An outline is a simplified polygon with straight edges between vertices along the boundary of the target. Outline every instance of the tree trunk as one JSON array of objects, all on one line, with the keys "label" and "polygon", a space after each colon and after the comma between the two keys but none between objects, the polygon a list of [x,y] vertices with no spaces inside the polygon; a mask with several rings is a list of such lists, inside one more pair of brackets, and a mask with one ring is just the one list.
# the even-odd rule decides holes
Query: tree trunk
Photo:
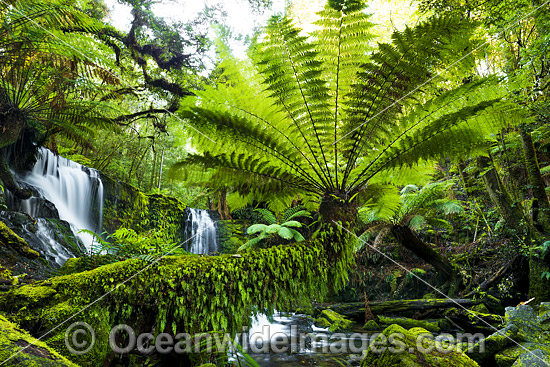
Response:
[{"label": "tree trunk", "polygon": [[527,131],[524,129],[520,129],[520,134],[523,148],[525,164],[527,170],[529,183],[531,187],[533,195],[533,222],[538,231],[543,233],[550,234],[550,203],[546,194],[544,182],[541,175],[538,161],[534,145],[532,139],[531,132]]},{"label": "tree trunk", "polygon": [[485,187],[491,200],[497,208],[498,212],[506,222],[506,224],[519,233],[525,232],[525,226],[521,223],[525,221],[523,212],[518,204],[513,202],[509,194],[506,190],[492,162],[492,159],[487,157],[478,157],[477,162]]},{"label": "tree trunk", "polygon": [[394,225],[391,229],[392,234],[400,244],[431,265],[443,276],[445,280],[454,280],[456,275],[456,274],[451,263],[433,248],[424,242],[407,226]]},{"label": "tree trunk", "polygon": [[224,189],[219,190],[219,197],[218,206],[217,210],[222,220],[228,220],[232,219],[229,208],[227,204],[226,196],[227,194],[227,188],[222,188]]}]

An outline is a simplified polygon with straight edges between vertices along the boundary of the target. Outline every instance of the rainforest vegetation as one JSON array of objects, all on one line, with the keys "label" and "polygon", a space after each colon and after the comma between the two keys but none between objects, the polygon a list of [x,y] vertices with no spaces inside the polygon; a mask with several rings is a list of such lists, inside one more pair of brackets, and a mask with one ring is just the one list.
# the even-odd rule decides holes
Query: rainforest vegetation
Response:
[{"label": "rainforest vegetation", "polygon": [[[295,366],[550,366],[550,3],[542,0],[289,0],[282,2],[260,0],[207,2],[196,12],[189,1],[123,0],[0,0],[0,365],[49,366]],[[307,333],[377,333],[373,341],[390,340],[398,332],[404,352],[366,350],[362,353],[258,357],[237,344],[207,350],[199,341],[193,351],[163,350],[159,335],[227,333],[230,342],[260,314],[271,320],[282,312],[308,325]],[[470,349],[459,343],[440,353],[444,341],[428,341],[436,350],[417,347],[419,334],[481,333],[487,338]],[[54,179],[64,182],[59,199],[87,212],[72,220],[47,192]],[[68,341],[69,324],[88,325],[94,334],[71,339],[75,346],[90,346],[85,353],[75,352]],[[138,347],[120,350],[136,341],[116,325],[130,326],[137,335],[151,335],[147,354]],[[214,237],[205,237],[196,213],[213,218]],[[244,34],[233,27],[231,7],[252,26]],[[196,251],[196,238],[216,242],[216,251]],[[70,195],[89,180],[93,195]],[[86,179],[64,181],[76,168]],[[87,216],[95,226],[77,226]],[[55,246],[52,254],[37,242]]]}]

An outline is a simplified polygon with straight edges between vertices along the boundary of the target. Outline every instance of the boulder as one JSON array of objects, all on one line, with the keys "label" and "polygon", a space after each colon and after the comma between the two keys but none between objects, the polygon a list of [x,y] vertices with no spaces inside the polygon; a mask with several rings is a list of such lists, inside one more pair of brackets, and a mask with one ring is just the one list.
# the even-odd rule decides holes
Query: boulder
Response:
[{"label": "boulder", "polygon": [[461,345],[448,344],[438,341],[433,335],[423,328],[414,328],[407,330],[398,325],[391,325],[375,337],[371,342],[361,363],[361,367],[387,367],[391,366],[418,367],[423,367],[427,366],[436,367],[458,366],[463,367],[473,367],[480,366],[461,351]]},{"label": "boulder", "polygon": [[521,355],[516,361],[512,367],[548,367],[550,364],[550,360],[549,355],[544,351],[540,349],[535,350],[530,352],[526,352]]},{"label": "boulder", "polygon": [[416,327],[420,327],[425,329],[431,332],[436,332],[440,331],[439,324],[437,320],[429,321],[431,320],[418,320],[409,318],[401,317],[395,317],[379,316],[378,318],[380,323],[385,325],[389,325],[396,324],[408,329]]},{"label": "boulder", "polygon": [[316,326],[320,327],[329,328],[329,331],[334,332],[340,331],[348,329],[352,326],[353,322],[347,319],[343,316],[334,311],[329,309],[324,309],[321,313],[320,317],[315,321]]}]

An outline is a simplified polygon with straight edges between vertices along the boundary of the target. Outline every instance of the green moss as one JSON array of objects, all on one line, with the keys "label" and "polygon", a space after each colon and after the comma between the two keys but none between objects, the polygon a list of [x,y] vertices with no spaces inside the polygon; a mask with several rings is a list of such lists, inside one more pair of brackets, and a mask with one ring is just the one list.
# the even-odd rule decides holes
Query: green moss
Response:
[{"label": "green moss", "polygon": [[381,328],[378,323],[374,320],[370,320],[364,324],[363,329],[370,331],[377,331],[381,329]]},{"label": "green moss", "polygon": [[495,355],[495,360],[498,366],[499,367],[511,367],[514,363],[519,357],[521,355],[527,351],[533,351],[537,349],[541,349],[549,355],[550,355],[550,345],[546,344],[538,343],[522,343],[519,345],[515,345],[500,352]]},{"label": "green moss", "polygon": [[[390,367],[394,366],[417,367],[423,367],[425,366],[436,367],[458,366],[463,367],[475,367],[479,365],[470,359],[457,348],[452,348],[435,341],[431,333],[422,328],[414,328],[407,330],[398,325],[391,325],[382,332],[371,344],[366,354],[361,363],[361,367]],[[419,340],[420,336],[422,339],[420,344]]]},{"label": "green moss", "polygon": [[420,327],[425,329],[429,331],[436,332],[441,331],[439,326],[438,321],[421,320],[417,320],[408,318],[400,317],[393,317],[379,316],[379,321],[381,324],[388,325],[394,324],[399,325],[407,329],[411,328]]},{"label": "green moss", "polygon": [[470,350],[467,353],[471,358],[481,364],[491,360],[492,356],[501,351],[508,346],[512,344],[517,337],[518,329],[514,324],[506,326],[507,327],[496,332],[484,339],[483,343],[478,343]]},{"label": "green moss", "polygon": [[328,327],[331,332],[335,332],[349,329],[352,326],[353,322],[347,319],[341,315],[334,311],[330,309],[324,309],[321,313],[320,317],[316,320],[316,324],[320,327]]},{"label": "green moss", "polygon": [[31,258],[37,258],[40,256],[38,252],[34,250],[29,247],[25,240],[24,240],[15,233],[0,220],[0,244],[4,246],[13,248],[22,255]]},{"label": "green moss", "polygon": [[103,211],[103,220],[105,230],[111,233],[121,227],[130,228],[134,230],[138,233],[143,233],[152,231],[161,232],[166,236],[165,240],[168,242],[181,242],[183,239],[183,231],[182,224],[186,218],[184,218],[186,205],[175,198],[159,194],[155,194],[147,195],[141,192],[136,188],[128,184],[114,181],[106,176],[102,176],[105,189],[105,193]]},{"label": "green moss", "polygon": [[228,255],[203,257],[190,255],[165,257],[152,265],[136,259],[110,264],[85,272],[60,276],[12,290],[8,296],[0,300],[0,309],[10,312],[12,317],[30,330],[44,331],[56,326],[58,322],[74,312],[82,310],[73,320],[87,322],[95,330],[97,342],[93,349],[84,356],[72,356],[64,345],[64,328],[49,336],[46,341],[64,355],[83,366],[94,366],[105,360],[111,352],[107,344],[110,326],[124,323],[130,325],[136,333],[149,332],[156,326],[155,333],[168,332],[175,334],[181,332],[193,333],[211,331],[224,331],[235,334],[250,322],[249,315],[255,312],[271,312],[275,309],[291,309],[298,305],[310,304],[312,296],[321,301],[326,291],[328,265],[323,244],[317,240],[311,242],[276,247],[246,253],[239,257]]},{"label": "green moss", "polygon": [[78,367],[77,365],[66,359],[50,347],[43,342],[37,340],[1,315],[0,316],[0,361],[4,362],[3,365],[8,366],[59,367],[63,366],[70,367]]}]

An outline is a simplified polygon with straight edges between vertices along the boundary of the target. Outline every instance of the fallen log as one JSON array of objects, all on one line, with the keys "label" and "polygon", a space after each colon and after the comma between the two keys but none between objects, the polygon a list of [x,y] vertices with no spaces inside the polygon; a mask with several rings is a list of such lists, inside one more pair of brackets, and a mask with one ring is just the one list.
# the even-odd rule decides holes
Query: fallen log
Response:
[{"label": "fallen log", "polygon": [[[475,305],[483,303],[483,300],[463,299],[417,299],[413,300],[376,301],[369,302],[370,309],[374,315],[381,314],[387,315],[398,314],[414,311],[426,311],[434,309],[443,309],[456,307],[460,308],[463,307],[467,308]],[[364,302],[354,302],[350,303],[333,304],[328,306],[317,305],[315,308],[316,313],[324,309],[330,309],[346,317],[359,322],[364,322],[365,312],[365,306]]]}]

